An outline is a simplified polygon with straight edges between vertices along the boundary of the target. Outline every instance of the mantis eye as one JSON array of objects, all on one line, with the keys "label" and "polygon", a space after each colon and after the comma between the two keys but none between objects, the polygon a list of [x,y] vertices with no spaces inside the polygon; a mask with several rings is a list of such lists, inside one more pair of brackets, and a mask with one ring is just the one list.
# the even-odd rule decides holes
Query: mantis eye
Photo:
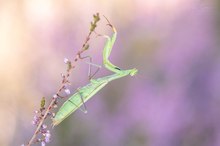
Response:
[{"label": "mantis eye", "polygon": [[130,71],[130,75],[133,76],[137,74],[138,70],[135,68]]}]

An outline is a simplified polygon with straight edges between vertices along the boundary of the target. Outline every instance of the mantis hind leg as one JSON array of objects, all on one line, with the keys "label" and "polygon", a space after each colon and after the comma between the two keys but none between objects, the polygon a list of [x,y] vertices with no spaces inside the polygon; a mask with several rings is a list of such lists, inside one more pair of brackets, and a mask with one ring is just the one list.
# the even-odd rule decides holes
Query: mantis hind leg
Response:
[{"label": "mantis hind leg", "polygon": [[82,106],[79,106],[70,100],[68,98],[68,101],[74,105],[81,111],[84,113],[87,113],[88,112],[84,101],[82,96],[78,88],[77,90],[78,92],[82,102],[83,108],[80,107]]},{"label": "mantis hind leg", "polygon": [[80,108],[82,112],[83,111],[85,113],[89,112],[87,110],[87,109],[86,105],[82,96],[79,90],[80,89],[77,89],[81,99],[83,107],[83,109]]}]

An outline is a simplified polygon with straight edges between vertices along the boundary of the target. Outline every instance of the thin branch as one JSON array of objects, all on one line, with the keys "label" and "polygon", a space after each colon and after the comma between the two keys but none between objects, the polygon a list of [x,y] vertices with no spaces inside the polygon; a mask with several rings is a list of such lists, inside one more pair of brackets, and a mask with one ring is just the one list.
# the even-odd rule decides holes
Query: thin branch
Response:
[{"label": "thin branch", "polygon": [[[69,77],[76,65],[76,63],[78,60],[82,60],[81,54],[86,51],[89,47],[89,45],[88,43],[90,39],[91,35],[95,30],[97,22],[100,20],[99,13],[98,13],[94,15],[93,16],[93,22],[91,22],[90,30],[88,35],[87,35],[86,39],[83,44],[81,49],[78,51],[76,56],[73,60],[74,64],[70,61],[68,61],[66,62],[68,66],[65,75],[62,75],[62,81],[61,85],[58,89],[55,95],[58,97],[62,98],[59,94],[62,90],[66,88],[66,84],[69,83],[70,83],[68,79]],[[41,114],[41,118],[34,133],[32,137],[28,143],[27,146],[31,146],[34,142],[35,144],[34,140],[35,140],[38,133],[39,133],[41,126],[42,128],[43,123],[48,116],[48,115],[50,111],[56,103],[57,102],[57,98],[55,98],[54,95],[49,105],[45,111],[44,114]],[[38,142],[37,139],[36,142]]]}]

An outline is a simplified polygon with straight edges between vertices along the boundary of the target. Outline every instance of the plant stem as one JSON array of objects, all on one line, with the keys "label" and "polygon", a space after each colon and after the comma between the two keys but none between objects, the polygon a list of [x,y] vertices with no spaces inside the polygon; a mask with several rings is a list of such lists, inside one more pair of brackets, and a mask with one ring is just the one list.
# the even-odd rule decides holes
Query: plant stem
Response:
[{"label": "plant stem", "polygon": [[30,146],[32,144],[38,133],[40,128],[41,128],[42,125],[47,116],[48,113],[52,107],[56,99],[52,99],[51,103],[50,104],[44,114],[44,115],[36,129],[30,141],[29,141],[27,146]]},{"label": "plant stem", "polygon": [[[60,88],[57,90],[56,95],[62,98],[59,94],[65,87],[65,84],[70,82],[68,80],[68,79],[72,71],[75,67],[76,63],[78,60],[82,60],[87,57],[81,57],[81,54],[88,49],[89,46],[88,43],[90,39],[92,32],[94,32],[97,25],[96,25],[99,20],[100,20],[99,15],[99,13],[96,13],[96,15],[93,15],[93,20],[95,20],[91,23],[91,27],[89,33],[86,38],[86,39],[83,44],[81,49],[78,51],[76,56],[73,61],[74,64],[70,63],[66,71],[66,74],[62,80],[62,82]],[[52,100],[49,105],[39,123],[32,137],[28,143],[27,146],[31,146],[31,144],[33,144],[36,137],[45,119],[46,119],[49,112],[53,107],[54,104],[57,99],[56,98],[52,98]]]}]

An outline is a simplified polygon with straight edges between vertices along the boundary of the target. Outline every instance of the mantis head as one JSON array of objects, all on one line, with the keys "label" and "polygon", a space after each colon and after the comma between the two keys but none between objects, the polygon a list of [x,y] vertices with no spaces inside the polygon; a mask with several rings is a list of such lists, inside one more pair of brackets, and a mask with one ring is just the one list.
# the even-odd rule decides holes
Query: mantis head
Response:
[{"label": "mantis head", "polygon": [[130,75],[133,76],[137,74],[138,70],[135,68],[130,70]]}]

